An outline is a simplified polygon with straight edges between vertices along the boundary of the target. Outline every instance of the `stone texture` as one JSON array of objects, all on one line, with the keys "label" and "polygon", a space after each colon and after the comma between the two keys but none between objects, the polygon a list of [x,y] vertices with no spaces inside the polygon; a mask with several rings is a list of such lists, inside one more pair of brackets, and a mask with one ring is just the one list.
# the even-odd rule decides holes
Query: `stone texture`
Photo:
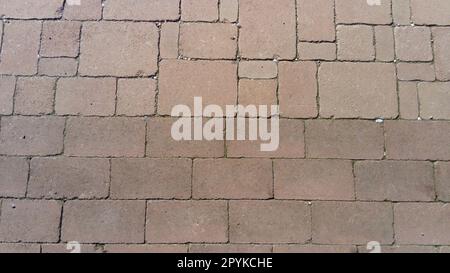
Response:
[{"label": "stone texture", "polygon": [[0,157],[0,172],[2,175],[0,178],[0,197],[24,197],[26,192],[28,175],[28,161],[24,158],[16,158]]},{"label": "stone texture", "polygon": [[175,20],[179,18],[179,0],[148,0],[144,1],[138,0],[109,0],[104,3],[103,15],[104,19],[123,20],[156,21],[171,20]]},{"label": "stone texture", "polygon": [[181,0],[181,19],[184,21],[203,21],[210,22],[218,20],[219,15],[218,4],[218,0]]},{"label": "stone texture", "polygon": [[162,242],[167,243],[208,242],[212,243],[227,242],[228,238],[227,231],[228,231],[227,218],[227,203],[224,201],[150,201],[147,205],[147,214],[146,237],[147,242],[156,243]]},{"label": "stone texture", "polygon": [[191,195],[191,160],[185,159],[113,159],[111,169],[111,198],[118,199],[140,199],[157,198],[170,199],[174,198],[179,199],[188,199]]},{"label": "stone texture", "polygon": [[238,17],[239,5],[239,0],[221,0],[220,3],[220,11],[219,9],[220,17],[220,21],[225,22],[236,22]]},{"label": "stone texture", "polygon": [[145,120],[138,118],[70,118],[67,122],[65,141],[65,154],[71,156],[90,156],[113,157],[119,157],[123,156],[130,157],[142,157],[145,152]]},{"label": "stone texture", "polygon": [[5,242],[25,242],[29,243],[36,242],[57,242],[59,238],[59,226],[61,214],[61,204],[56,201],[32,200],[3,200],[1,204],[2,220],[0,223],[0,241]]},{"label": "stone texture", "polygon": [[445,0],[433,0],[424,2],[420,0],[411,0],[412,21],[417,24],[426,24],[449,25],[450,23],[450,3]]},{"label": "stone texture", "polygon": [[391,10],[391,0],[381,1],[380,5],[369,5],[367,0],[357,0],[353,1],[343,0],[335,0],[336,8],[336,23],[352,24],[356,23],[373,24],[388,24],[392,23]]},{"label": "stone texture", "polygon": [[104,198],[108,196],[109,182],[109,169],[110,167],[108,159],[80,158],[56,157],[50,158],[32,158],[30,168],[30,174],[27,197],[38,198],[65,199],[93,199]]},{"label": "stone texture", "polygon": [[144,218],[145,212],[145,201],[111,201],[107,200],[97,201],[90,200],[86,201],[75,200],[66,202],[64,206],[63,218],[61,231],[62,241],[77,241],[81,243],[144,243],[144,230],[145,222]]},{"label": "stone texture", "polygon": [[336,36],[334,17],[334,0],[319,0],[317,1],[301,0],[297,1],[298,31],[299,40],[304,41],[327,41],[331,42],[335,40]]},{"label": "stone texture", "polygon": [[433,201],[435,198],[433,175],[433,168],[432,164],[428,162],[410,161],[406,162],[400,161],[363,161],[355,163],[354,167],[356,186],[356,193],[357,199],[362,200],[395,201]]},{"label": "stone texture", "polygon": [[299,118],[311,118],[316,117],[318,113],[317,98],[317,67],[315,63],[311,62],[282,62],[279,66],[279,90],[280,110],[282,117]]},{"label": "stone texture", "polygon": [[27,115],[36,115],[49,114],[53,112],[53,108],[55,91],[54,89],[56,81],[55,79],[46,77],[33,77],[31,78],[18,78],[16,86],[15,103],[15,107],[14,111],[16,114]]},{"label": "stone texture", "polygon": [[157,69],[158,43],[158,32],[156,27],[153,23],[133,22],[122,23],[118,22],[106,22],[98,23],[88,22],[83,25],[81,44],[81,52],[79,73],[83,75],[94,76],[138,76],[151,75],[155,73]]},{"label": "stone texture", "polygon": [[405,119],[417,119],[419,116],[419,106],[418,102],[417,83],[413,82],[399,82],[398,84],[399,100],[399,104],[400,118]]},{"label": "stone texture", "polygon": [[418,80],[423,81],[435,81],[435,71],[433,63],[407,63],[403,62],[397,64],[397,76],[399,80],[408,81],[414,81]]},{"label": "stone texture", "polygon": [[435,174],[436,184],[437,198],[442,201],[446,201],[446,202],[450,201],[450,163],[448,162],[437,162],[435,165]]},{"label": "stone texture", "polygon": [[434,53],[435,61],[436,76],[438,80],[446,81],[450,81],[450,54],[447,49],[450,42],[450,30],[447,28],[433,28],[432,30],[434,42]]},{"label": "stone texture", "polygon": [[160,37],[160,54],[163,59],[177,58],[179,54],[179,50],[178,46],[179,40],[179,23],[168,22],[162,24],[161,28]]},{"label": "stone texture", "polygon": [[450,160],[450,139],[447,137],[450,133],[450,122],[436,122],[430,121],[426,122],[416,121],[399,121],[395,122],[389,121],[385,123],[386,149],[386,154],[387,158],[392,159],[417,160]]},{"label": "stone texture", "polygon": [[431,43],[431,32],[429,28],[425,27],[395,27],[396,54],[396,55],[399,60],[406,61],[430,61],[433,59]]},{"label": "stone texture", "polygon": [[299,56],[298,56],[300,60],[324,60],[328,61],[335,60],[337,57],[336,43],[314,43],[300,42],[298,45],[298,52]]},{"label": "stone texture", "polygon": [[397,94],[396,89],[395,68],[392,64],[372,63],[323,63],[319,69],[319,81],[320,113],[321,117],[348,118],[394,118],[398,115]]},{"label": "stone texture", "polygon": [[134,116],[138,116],[151,115],[155,113],[156,82],[152,79],[119,79],[117,89],[117,109],[116,111],[117,115]]},{"label": "stone texture", "polygon": [[116,80],[112,78],[63,78],[58,81],[56,89],[55,108],[56,115],[74,115],[97,116],[109,116],[113,115],[115,110],[116,90]]},{"label": "stone texture", "polygon": [[16,81],[15,77],[9,76],[1,76],[0,79],[0,115],[9,115],[13,113],[14,96]]},{"label": "stone texture", "polygon": [[54,117],[26,117],[16,116],[14,117],[5,117],[1,119],[0,144],[0,154],[15,155],[34,155],[38,156],[51,155],[55,155],[62,152],[63,144],[64,118]]},{"label": "stone texture", "polygon": [[312,242],[320,244],[366,244],[371,241],[376,241],[382,244],[391,244],[393,241],[393,216],[392,205],[387,203],[342,202],[319,202],[313,203],[312,212],[313,221],[312,226]]},{"label": "stone texture", "polygon": [[200,159],[194,160],[193,171],[193,198],[200,199],[267,199],[273,197],[272,170],[272,161],[265,159]]},{"label": "stone texture", "polygon": [[374,28],[375,36],[375,40],[376,58],[377,60],[387,62],[395,60],[394,37],[393,28],[390,26],[378,26]]},{"label": "stone texture", "polygon": [[83,0],[82,3],[80,1],[80,5],[70,5],[68,0],[65,2],[64,13],[63,18],[69,20],[97,20],[101,19],[102,15],[102,0]]},{"label": "stone texture", "polygon": [[450,103],[450,82],[436,82],[434,83],[420,83],[418,86],[418,90],[420,106],[420,116],[425,119],[450,119],[450,109],[447,104]]},{"label": "stone texture", "polygon": [[42,37],[40,52],[41,55],[45,57],[77,57],[79,53],[79,46],[80,32],[81,24],[77,22],[65,21],[48,21],[43,24]]},{"label": "stone texture", "polygon": [[216,104],[220,106],[224,109],[226,105],[235,105],[237,98],[237,81],[236,77],[237,65],[228,61],[197,61],[193,62],[174,60],[161,61],[160,68],[160,72],[158,104],[158,114],[170,115],[173,106],[183,104],[188,106],[193,110],[194,97],[202,97],[203,105]]},{"label": "stone texture", "polygon": [[269,79],[276,78],[278,73],[277,68],[277,64],[272,61],[240,61],[239,64],[239,78],[262,79]]},{"label": "stone texture", "polygon": [[274,183],[275,199],[282,199],[319,200],[350,200],[354,199],[354,185],[351,161],[341,160],[290,160],[282,159],[274,161]]},{"label": "stone texture", "polygon": [[44,0],[40,1],[26,0],[16,0],[12,1],[6,0],[0,0],[0,12],[5,18],[24,19],[52,19],[61,17],[61,9],[63,5],[64,0]]},{"label": "stone texture", "polygon": [[74,76],[77,72],[78,67],[78,63],[76,59],[70,58],[42,58],[39,60],[38,73],[39,75],[48,76],[58,76],[65,77]]},{"label": "stone texture", "polygon": [[311,218],[310,209],[305,202],[287,201],[231,201],[229,206],[230,236],[230,242],[235,243],[304,243],[310,239]]},{"label": "stone texture", "polygon": [[256,59],[278,58],[283,59],[294,59],[296,54],[296,40],[295,29],[296,25],[295,4],[295,0],[280,0],[276,2],[272,1],[246,0],[239,0],[239,20],[241,27],[240,31],[239,44],[240,54],[242,57]]},{"label": "stone texture", "polygon": [[355,159],[381,159],[383,156],[384,145],[383,130],[382,126],[374,122],[366,121],[336,120],[315,120],[306,122],[306,136],[305,134],[306,143],[307,157],[316,158],[332,158]]},{"label": "stone texture", "polygon": [[450,244],[450,223],[449,219],[450,211],[448,204],[436,203],[400,203],[394,205],[395,225],[395,230],[396,242],[400,244],[440,245],[446,245]]},{"label": "stone texture", "polygon": [[[193,140],[187,141],[177,141],[172,138],[171,133],[171,127],[177,119],[173,118],[149,118],[147,125],[147,148],[146,155],[150,157],[224,157],[224,141],[215,140],[213,141],[197,141]],[[190,125],[193,125],[192,120]]]},{"label": "stone texture", "polygon": [[338,47],[337,56],[339,60],[341,60],[358,61],[356,60],[365,61],[370,61],[375,59],[374,37],[373,28],[369,26],[351,26],[341,25],[337,27],[337,49]]},{"label": "stone texture", "polygon": [[[37,71],[38,55],[40,39],[41,23],[37,21],[12,21],[4,24],[3,37],[3,43],[0,56],[1,60],[0,67],[0,74],[29,75],[34,75]],[[2,1],[4,6],[6,1]],[[22,1],[18,1],[14,3],[21,2]]]},{"label": "stone texture", "polygon": [[179,43],[180,49],[180,53],[183,57],[206,59],[235,59],[237,51],[237,26],[230,24],[221,24],[199,23],[185,23],[180,26],[180,39]]}]

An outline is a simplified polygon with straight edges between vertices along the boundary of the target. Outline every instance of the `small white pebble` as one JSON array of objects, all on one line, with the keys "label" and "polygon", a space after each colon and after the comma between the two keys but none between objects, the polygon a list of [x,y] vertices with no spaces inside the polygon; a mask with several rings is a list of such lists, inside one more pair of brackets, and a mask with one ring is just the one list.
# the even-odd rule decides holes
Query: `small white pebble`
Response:
[{"label": "small white pebble", "polygon": [[376,123],[382,123],[385,121],[381,118],[377,119],[376,118]]},{"label": "small white pebble", "polygon": [[418,117],[418,120],[421,121],[423,119],[420,117]]}]

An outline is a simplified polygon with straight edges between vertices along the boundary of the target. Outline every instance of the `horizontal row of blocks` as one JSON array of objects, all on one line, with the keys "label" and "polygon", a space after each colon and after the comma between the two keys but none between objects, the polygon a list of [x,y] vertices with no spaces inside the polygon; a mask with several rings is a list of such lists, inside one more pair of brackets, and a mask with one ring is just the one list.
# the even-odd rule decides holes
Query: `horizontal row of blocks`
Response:
[{"label": "horizontal row of blocks", "polygon": [[106,118],[27,117],[15,116],[1,118],[0,145],[0,155],[27,156],[63,155],[70,156],[103,157],[190,157],[255,157],[278,158],[329,158],[356,159],[382,159],[427,160],[450,160],[450,123],[446,121],[386,121],[382,123],[360,120],[306,120],[280,119],[280,145],[278,150],[273,152],[259,152],[260,141],[227,141],[226,155],[224,141],[219,140],[209,141],[175,141],[171,136],[171,128],[175,118]]},{"label": "horizontal row of blocks", "polygon": [[4,199],[1,204],[2,220],[0,224],[0,242],[51,243],[73,241],[84,243],[250,243],[280,243],[303,244],[310,242],[317,244],[365,245],[370,241],[376,241],[383,245],[397,244],[436,245],[450,245],[450,223],[449,219],[450,209],[449,204],[435,203],[338,202],[316,201],[310,203],[299,201],[192,201],[83,201],[77,200],[64,202],[43,200],[22,200]]},{"label": "horizontal row of blocks", "polygon": [[62,157],[34,158],[30,161],[24,158],[10,157],[0,157],[0,168],[2,175],[0,182],[0,197],[62,199],[191,199],[272,199],[313,200],[408,201],[450,201],[450,162],[400,161],[357,161],[329,159],[188,159],[111,159]]},{"label": "horizontal row of blocks", "polygon": [[[189,244],[80,244],[80,253],[189,253],[281,253],[366,253],[373,250],[367,249],[367,245],[333,245],[311,244],[225,244],[218,243],[214,244],[198,244]],[[73,251],[70,247],[67,250],[67,245],[63,243],[47,243],[43,244],[23,243],[0,243],[0,253],[68,253]],[[450,253],[450,246],[435,246],[413,245],[383,245],[381,248],[382,253]]]}]

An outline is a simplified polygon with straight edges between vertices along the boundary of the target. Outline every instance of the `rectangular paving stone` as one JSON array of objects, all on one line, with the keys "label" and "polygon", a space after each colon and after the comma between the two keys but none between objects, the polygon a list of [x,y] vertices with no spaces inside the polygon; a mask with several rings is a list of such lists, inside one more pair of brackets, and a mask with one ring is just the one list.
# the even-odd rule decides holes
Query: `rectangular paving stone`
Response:
[{"label": "rectangular paving stone", "polygon": [[319,82],[320,116],[328,118],[332,117],[337,118],[395,118],[398,114],[396,78],[395,68],[393,64],[373,63],[323,63],[319,68]]},{"label": "rectangular paving stone", "polygon": [[417,82],[398,82],[399,102],[399,110],[401,119],[418,119],[419,115],[419,108],[417,88]]},{"label": "rectangular paving stone", "polygon": [[58,81],[56,89],[55,106],[55,112],[59,115],[73,115],[96,116],[109,116],[113,115],[115,111],[116,95],[116,80],[113,78],[89,78],[80,77],[76,78],[63,78]]},{"label": "rectangular paving stone", "polygon": [[79,46],[80,32],[81,24],[77,22],[65,21],[48,21],[43,24],[41,46],[40,51],[40,55],[47,57],[77,57],[79,53]]},{"label": "rectangular paving stone", "polygon": [[383,130],[382,126],[372,121],[352,120],[312,120],[306,122],[306,144],[307,158],[332,158],[355,159],[379,159],[383,158],[384,144]]},{"label": "rectangular paving stone", "polygon": [[272,245],[262,245],[240,244],[191,244],[189,247],[189,252],[192,253],[272,253]]},{"label": "rectangular paving stone", "polygon": [[145,201],[115,201],[105,200],[99,201],[87,200],[85,201],[76,200],[66,202],[64,206],[63,218],[61,230],[62,241],[77,241],[81,243],[144,243],[145,214]]},{"label": "rectangular paving stone", "polygon": [[230,235],[230,242],[235,243],[304,243],[310,239],[311,222],[310,208],[306,202],[290,201],[281,201],[230,201],[229,207]]},{"label": "rectangular paving stone", "polygon": [[283,117],[298,118],[311,118],[316,117],[318,113],[317,98],[318,91],[317,80],[317,65],[313,62],[281,62],[279,65],[279,94],[280,112]]},{"label": "rectangular paving stone", "polygon": [[102,0],[84,0],[80,2],[80,5],[70,5],[68,0],[65,3],[63,18],[69,20],[97,20],[101,19],[102,15]]},{"label": "rectangular paving stone", "polygon": [[0,253],[15,253],[13,254],[20,253],[40,253],[41,248],[39,244],[33,244],[13,243],[1,243],[0,246]]},{"label": "rectangular paving stone", "polygon": [[371,61],[375,59],[374,36],[374,31],[371,26],[361,25],[353,25],[349,26],[345,25],[340,25],[336,27],[337,33],[337,56],[339,60],[356,61]]},{"label": "rectangular paving stone", "polygon": [[274,253],[356,253],[357,251],[356,246],[338,245],[310,245],[312,244],[306,245],[288,244],[286,245],[274,245],[273,250]]},{"label": "rectangular paving stone", "polygon": [[446,245],[450,244],[450,222],[449,218],[450,212],[450,208],[448,204],[436,203],[399,203],[394,205],[395,225],[395,234],[396,242],[400,244],[436,245]]},{"label": "rectangular paving stone", "polygon": [[203,105],[216,104],[225,109],[225,105],[235,105],[237,100],[237,65],[229,61],[195,61],[191,62],[182,60],[163,60],[160,64],[159,86],[158,107],[158,113],[164,115],[170,115],[173,106],[182,104],[188,106],[193,110],[194,97],[202,97]]},{"label": "rectangular paving stone", "polygon": [[218,0],[181,0],[181,19],[184,21],[197,21],[210,22],[217,21],[219,17],[219,9]]},{"label": "rectangular paving stone", "polygon": [[104,2],[103,15],[104,19],[145,21],[152,21],[175,20],[179,18],[179,0],[148,0],[144,1],[140,0],[109,0]]},{"label": "rectangular paving stone", "polygon": [[238,18],[239,8],[239,0],[221,0],[219,9],[220,21],[225,22],[236,22]]},{"label": "rectangular paving stone", "polygon": [[450,160],[450,140],[447,135],[450,135],[450,123],[445,121],[429,121],[425,122],[421,121],[387,121],[385,124],[386,146],[386,156],[390,159],[417,160]]},{"label": "rectangular paving stone", "polygon": [[406,27],[396,27],[394,31],[395,35],[396,52],[396,56],[399,60],[406,61],[433,61],[433,56],[431,42],[431,30],[427,27],[413,27],[410,26]]},{"label": "rectangular paving stone", "polygon": [[397,1],[392,1],[392,6],[393,20],[395,24],[400,25],[410,25],[411,23],[411,15],[410,0],[395,0]]},{"label": "rectangular paving stone", "polygon": [[420,0],[411,0],[411,11],[412,21],[416,24],[427,24],[446,25],[450,25],[450,2],[443,0],[422,1]]},{"label": "rectangular paving stone", "polygon": [[37,21],[12,21],[4,24],[2,49],[0,56],[1,60],[0,67],[0,74],[29,75],[34,75],[37,71],[38,56],[41,31],[41,23]]},{"label": "rectangular paving stone", "polygon": [[117,108],[116,113],[117,115],[134,116],[138,116],[151,115],[155,113],[155,105],[156,87],[156,80],[143,78],[144,79],[119,79],[117,89]]},{"label": "rectangular paving stone", "polygon": [[47,77],[26,77],[22,78],[18,78],[16,86],[15,99],[15,107],[14,111],[16,114],[27,115],[38,115],[49,114],[53,113],[54,100],[55,92],[55,87],[56,79]]},{"label": "rectangular paving stone", "polygon": [[355,163],[354,167],[356,186],[356,196],[358,200],[379,201],[434,201],[435,195],[432,163],[427,162],[411,161],[361,161]]},{"label": "rectangular paving stone", "polygon": [[318,244],[366,244],[371,241],[376,241],[382,244],[391,244],[393,241],[393,216],[392,205],[388,203],[358,202],[314,202],[312,208],[312,242]]},{"label": "rectangular paving stone", "polygon": [[420,106],[420,116],[424,119],[450,119],[450,107],[448,107],[450,100],[450,82],[437,82],[433,83],[418,83],[418,90]]},{"label": "rectangular paving stone", "polygon": [[325,60],[327,61],[336,60],[337,56],[336,51],[337,53],[336,44],[334,43],[330,43],[326,42],[322,43],[308,42],[300,42],[298,45],[298,58],[301,60]]},{"label": "rectangular paving stone", "polygon": [[218,24],[202,23],[184,23],[180,25],[180,39],[179,43],[180,49],[180,53],[183,57],[207,59],[235,59],[237,52],[237,27],[232,24],[216,23]]},{"label": "rectangular paving stone", "polygon": [[436,72],[436,79],[444,81],[450,81],[450,54],[447,49],[450,42],[450,28],[433,28],[432,30],[434,50],[434,56],[435,60],[434,60]]},{"label": "rectangular paving stone", "polygon": [[67,123],[65,141],[65,154],[69,156],[89,156],[112,157],[142,157],[145,153],[145,121],[140,118],[72,118],[68,119]]},{"label": "rectangular paving stone", "polygon": [[174,58],[178,58],[179,52],[178,43],[179,45],[179,23],[175,22],[169,22],[161,24],[160,39],[160,52],[161,58],[165,59]]},{"label": "rectangular paving stone", "polygon": [[402,62],[397,64],[397,76],[399,80],[406,81],[434,81],[436,77],[435,76],[435,69],[433,63],[416,63]]},{"label": "rectangular paving stone", "polygon": [[296,55],[296,25],[295,4],[295,0],[264,1],[254,0],[239,0],[239,22],[241,26],[240,31],[239,43],[240,55],[245,58],[258,59],[294,59]]},{"label": "rectangular paving stone", "polygon": [[274,161],[274,183],[275,199],[282,199],[320,200],[354,200],[354,185],[351,161],[343,160],[295,160],[281,159]]},{"label": "rectangular paving stone", "polygon": [[336,35],[334,16],[334,0],[319,0],[317,1],[301,0],[297,2],[298,31],[299,41],[328,41],[330,42],[335,41]]},{"label": "rectangular paving stone", "polygon": [[394,37],[393,28],[390,26],[377,26],[374,28],[375,36],[376,60],[383,61],[387,62],[395,60]]},{"label": "rectangular paving stone", "polygon": [[179,199],[186,199],[191,197],[191,172],[192,162],[188,159],[113,159],[111,169],[111,198],[116,199],[140,199],[157,198],[170,199],[174,198]]},{"label": "rectangular paving stone", "polygon": [[156,243],[186,243],[190,242],[197,243],[224,243],[228,241],[228,236],[227,201],[194,201],[149,201],[147,205],[147,214],[146,237],[147,242]]},{"label": "rectangular paving stone", "polygon": [[18,200],[6,199],[1,202],[2,221],[0,221],[0,241],[5,242],[24,242],[28,243],[39,242],[57,242],[59,238],[59,226],[61,214],[61,203],[57,201],[31,200]]},{"label": "rectangular paving stone", "polygon": [[28,0],[16,0],[12,1],[8,0],[0,0],[0,12],[5,18],[24,19],[49,19],[60,18],[64,0],[42,0],[38,1]]},{"label": "rectangular paving stone", "polygon": [[45,76],[57,76],[66,77],[74,76],[77,72],[78,67],[78,63],[76,59],[72,58],[40,58],[38,66],[38,74]]},{"label": "rectangular paving stone", "polygon": [[450,201],[450,162],[438,162],[436,163],[435,164],[435,173],[437,198],[442,201]]},{"label": "rectangular paving stone", "polygon": [[362,23],[367,24],[388,24],[392,23],[391,10],[391,0],[386,0],[380,1],[380,5],[371,5],[365,0],[357,0],[353,1],[343,0],[335,0],[336,18],[336,22],[346,24]]},{"label": "rectangular paving stone", "polygon": [[[116,76],[120,77],[135,76],[146,76],[155,74],[157,70],[158,42],[158,30],[154,23],[136,22],[88,22],[83,24],[83,28],[81,41],[79,74],[89,76]],[[104,46],[107,43],[108,47]]]},{"label": "rectangular paving stone", "polygon": [[0,143],[0,154],[11,155],[33,155],[37,156],[61,154],[63,145],[63,134],[65,122],[65,118],[55,117],[31,117],[16,116],[12,117],[3,117],[1,120]]},{"label": "rectangular paving stone", "polygon": [[0,76],[0,114],[3,115],[9,115],[13,113],[14,95],[16,82],[16,78],[11,76]]},{"label": "rectangular paving stone", "polygon": [[25,197],[26,190],[27,186],[28,174],[28,162],[25,158],[7,157],[0,157],[0,173],[2,174],[0,178],[0,197]]},{"label": "rectangular paving stone", "polygon": [[265,159],[196,159],[193,165],[193,183],[192,187],[193,193],[193,198],[198,199],[267,199],[273,197],[272,164],[271,160]]},{"label": "rectangular paving stone", "polygon": [[32,198],[71,199],[75,198],[80,199],[86,199],[107,198],[109,189],[109,173],[110,165],[108,159],[80,158],[58,157],[53,157],[49,158],[33,158],[31,161],[27,196]]},{"label": "rectangular paving stone", "polygon": [[107,253],[188,253],[188,245],[180,244],[108,244],[104,246],[104,252]]},{"label": "rectangular paving stone", "polygon": [[277,63],[272,61],[239,61],[239,78],[262,79],[269,79],[276,78],[278,73]]}]

